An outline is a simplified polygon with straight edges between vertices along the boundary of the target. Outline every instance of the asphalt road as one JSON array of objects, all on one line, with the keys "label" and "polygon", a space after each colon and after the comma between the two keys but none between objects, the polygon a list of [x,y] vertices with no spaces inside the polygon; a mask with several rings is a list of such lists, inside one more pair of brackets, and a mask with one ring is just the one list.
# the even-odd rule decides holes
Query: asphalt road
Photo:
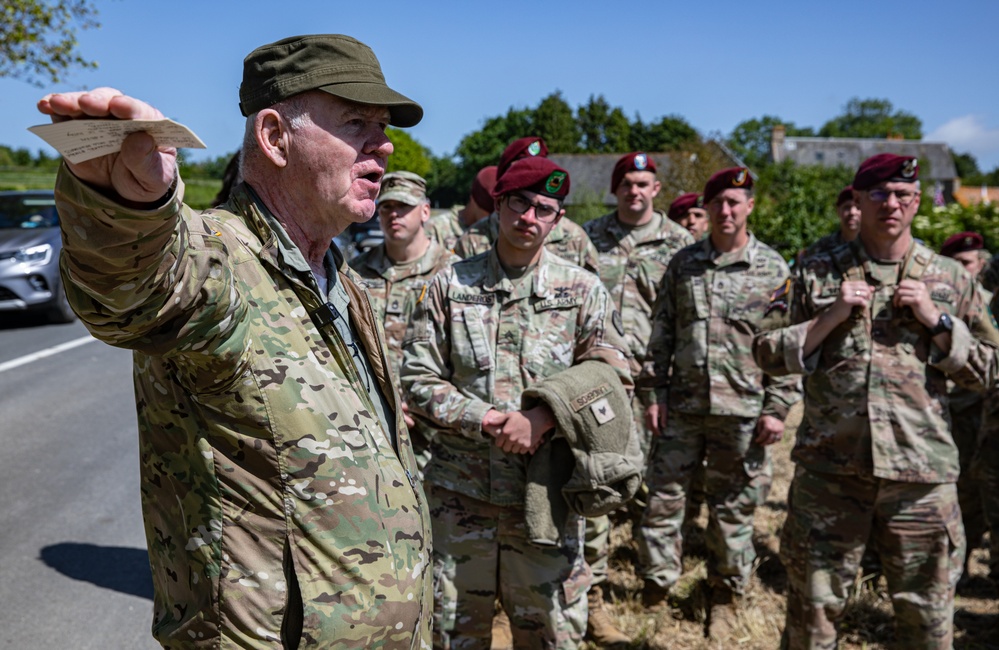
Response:
[{"label": "asphalt road", "polygon": [[54,325],[0,313],[0,530],[0,648],[35,649],[158,649],[150,634],[152,593],[139,503],[137,445],[130,353],[94,341],[80,324]]}]

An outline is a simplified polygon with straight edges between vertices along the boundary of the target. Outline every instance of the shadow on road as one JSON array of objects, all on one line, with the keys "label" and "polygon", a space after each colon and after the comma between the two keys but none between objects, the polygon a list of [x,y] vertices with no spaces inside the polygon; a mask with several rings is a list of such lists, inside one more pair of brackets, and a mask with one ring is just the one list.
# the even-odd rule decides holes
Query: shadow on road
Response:
[{"label": "shadow on road", "polygon": [[147,553],[145,549],[100,546],[92,544],[67,542],[41,548],[41,560],[48,566],[73,579],[89,582],[100,587],[152,600],[153,592]]}]

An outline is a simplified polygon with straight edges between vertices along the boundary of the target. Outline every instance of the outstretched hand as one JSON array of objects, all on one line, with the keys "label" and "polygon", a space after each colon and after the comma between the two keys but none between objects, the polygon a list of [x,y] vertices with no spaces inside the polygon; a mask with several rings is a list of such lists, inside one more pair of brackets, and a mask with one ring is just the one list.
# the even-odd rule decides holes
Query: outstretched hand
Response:
[{"label": "outstretched hand", "polygon": [[[177,167],[177,150],[171,147],[157,147],[151,136],[142,131],[130,135],[124,140],[121,151],[77,164],[66,163],[76,177],[105,193],[113,193],[126,200],[142,204],[150,204],[159,201],[173,184]],[[162,113],[145,102],[126,96],[116,89],[104,87],[89,91],[48,94],[37,103],[38,111],[51,117],[54,123],[74,119],[164,119]]]}]

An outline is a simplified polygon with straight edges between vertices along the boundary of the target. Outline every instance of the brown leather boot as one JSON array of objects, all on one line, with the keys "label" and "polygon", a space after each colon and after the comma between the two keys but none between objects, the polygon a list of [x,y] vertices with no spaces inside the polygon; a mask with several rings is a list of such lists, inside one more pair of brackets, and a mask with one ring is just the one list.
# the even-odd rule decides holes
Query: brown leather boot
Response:
[{"label": "brown leather boot", "polygon": [[643,589],[641,594],[643,607],[647,609],[655,609],[660,607],[666,602],[670,592],[669,588],[661,586],[653,580],[645,580]]},{"label": "brown leather boot", "polygon": [[725,641],[735,632],[738,622],[739,598],[730,589],[723,587],[713,587],[711,597],[711,607],[708,619],[708,636],[715,641]]},{"label": "brown leather boot", "polygon": [[631,639],[618,629],[607,610],[603,598],[602,589],[599,585],[595,585],[589,590],[588,598],[587,638],[599,646],[605,648],[631,644]]},{"label": "brown leather boot", "polygon": [[500,607],[494,615],[492,626],[492,633],[491,650],[513,650],[513,641],[510,621],[505,611]]}]

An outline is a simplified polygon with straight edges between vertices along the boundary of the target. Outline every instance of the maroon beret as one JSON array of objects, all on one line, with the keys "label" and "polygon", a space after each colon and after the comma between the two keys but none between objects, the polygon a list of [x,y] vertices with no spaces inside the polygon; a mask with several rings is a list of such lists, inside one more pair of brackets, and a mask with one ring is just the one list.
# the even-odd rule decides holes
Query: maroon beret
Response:
[{"label": "maroon beret", "polygon": [[632,152],[621,157],[616,163],[612,172],[611,187],[611,193],[614,193],[626,173],[633,171],[648,171],[655,174],[657,170],[655,163],[645,152]]},{"label": "maroon beret", "polygon": [[848,185],[843,188],[837,196],[836,205],[838,207],[844,203],[848,202],[853,200],[853,185]]},{"label": "maroon beret", "polygon": [[955,234],[949,237],[943,244],[940,251],[941,255],[948,257],[952,257],[957,253],[984,249],[984,241],[982,236],[975,232],[968,231]]},{"label": "maroon beret", "polygon": [[748,169],[741,167],[734,167],[722,170],[712,175],[706,184],[703,193],[703,200],[704,204],[708,203],[716,196],[727,189],[734,188],[749,190],[753,187],[753,179]]},{"label": "maroon beret", "polygon": [[545,142],[542,138],[533,136],[526,136],[518,139],[509,144],[502,153],[499,160],[497,171],[497,178],[501,177],[514,161],[526,157],[547,157],[548,149]]},{"label": "maroon beret", "polygon": [[700,193],[685,193],[680,196],[670,204],[667,215],[671,220],[676,221],[680,220],[692,208],[701,208],[703,204]]},{"label": "maroon beret", "polygon": [[857,171],[852,185],[854,189],[863,191],[869,189],[882,182],[915,182],[918,178],[918,160],[914,157],[885,153],[869,157],[863,161]]},{"label": "maroon beret", "polygon": [[499,177],[493,191],[493,195],[496,199],[512,191],[523,190],[534,192],[554,198],[562,199],[569,193],[570,183],[568,172],[547,158],[539,157],[530,157],[514,161],[506,172]]},{"label": "maroon beret", "polygon": [[470,194],[473,201],[484,210],[491,213],[494,209],[494,203],[492,195],[492,191],[495,186],[497,178],[497,166],[488,166],[483,168],[478,172],[473,181]]}]

